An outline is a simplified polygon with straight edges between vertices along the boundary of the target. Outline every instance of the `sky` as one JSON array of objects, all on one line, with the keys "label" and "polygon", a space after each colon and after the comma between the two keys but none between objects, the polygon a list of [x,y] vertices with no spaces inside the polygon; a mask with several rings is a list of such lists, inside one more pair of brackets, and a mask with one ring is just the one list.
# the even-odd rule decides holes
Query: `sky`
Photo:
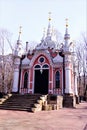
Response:
[{"label": "sky", "polygon": [[[87,0],[0,0],[0,29],[6,29],[12,34],[11,37],[11,42],[13,47],[15,45],[18,38],[19,26],[22,26],[22,30],[21,39],[23,43],[24,47],[27,40],[28,42],[29,40],[29,46],[35,46],[35,43],[40,42],[41,39],[43,34],[43,30],[44,26],[47,30],[48,25],[48,12],[51,12],[51,16],[52,20],[51,21],[51,25],[55,28],[64,36],[65,30],[65,19],[68,18],[69,30],[69,34],[70,32],[71,39],[76,40],[80,37],[81,33],[86,32],[87,26],[86,27],[87,19]],[[6,52],[8,52],[9,44],[8,46],[6,42],[5,47]],[[31,44],[31,41],[35,41],[34,44]]]}]

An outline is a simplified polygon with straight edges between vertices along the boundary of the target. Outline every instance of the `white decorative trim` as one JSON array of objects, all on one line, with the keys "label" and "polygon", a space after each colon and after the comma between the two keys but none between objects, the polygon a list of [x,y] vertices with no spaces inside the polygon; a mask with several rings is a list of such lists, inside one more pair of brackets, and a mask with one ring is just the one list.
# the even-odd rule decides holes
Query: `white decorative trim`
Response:
[{"label": "white decorative trim", "polygon": [[[38,63],[42,64],[43,63],[45,63],[45,59],[45,58],[46,57],[42,56],[38,58]],[[40,61],[41,58],[43,58],[44,60],[42,63]]]},{"label": "white decorative trim", "polygon": [[53,83],[53,81],[49,81],[49,83]]},{"label": "white decorative trim", "polygon": [[61,62],[59,63],[63,62],[63,57],[61,57],[58,53],[57,56],[53,58],[53,62],[56,63]]},{"label": "white decorative trim", "polygon": [[31,62],[30,61],[27,57],[27,55],[22,61],[22,65],[27,65]]},{"label": "white decorative trim", "polygon": [[31,83],[33,83],[33,81],[28,82]]},{"label": "white decorative trim", "polygon": [[51,61],[50,55],[43,51],[38,51],[40,52],[36,52],[31,60],[30,65],[32,67],[34,63],[35,60],[41,55],[46,56],[44,57],[48,57],[46,58],[48,59],[51,66],[53,66],[52,59]]}]

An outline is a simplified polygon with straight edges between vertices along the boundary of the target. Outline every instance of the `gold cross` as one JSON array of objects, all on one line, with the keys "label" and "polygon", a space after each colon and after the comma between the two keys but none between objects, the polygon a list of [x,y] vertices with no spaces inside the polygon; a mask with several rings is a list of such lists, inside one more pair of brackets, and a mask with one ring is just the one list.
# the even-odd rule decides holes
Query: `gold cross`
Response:
[{"label": "gold cross", "polygon": [[51,12],[49,12],[49,16],[48,20],[51,21]]},{"label": "gold cross", "polygon": [[66,27],[68,27],[68,19],[66,17],[65,21],[66,19]]},{"label": "gold cross", "polygon": [[19,34],[21,34],[22,25],[21,27],[20,25],[19,30]]}]

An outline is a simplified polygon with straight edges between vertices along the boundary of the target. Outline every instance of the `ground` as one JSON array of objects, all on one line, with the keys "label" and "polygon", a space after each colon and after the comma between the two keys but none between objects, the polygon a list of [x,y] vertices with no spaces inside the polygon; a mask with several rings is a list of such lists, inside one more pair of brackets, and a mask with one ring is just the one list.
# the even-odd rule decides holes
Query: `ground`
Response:
[{"label": "ground", "polygon": [[0,110],[0,130],[87,130],[87,102],[83,102],[78,105],[77,104],[77,108],[65,108],[57,110],[48,111],[44,111],[33,113],[26,112],[22,111],[16,111],[4,110]]}]

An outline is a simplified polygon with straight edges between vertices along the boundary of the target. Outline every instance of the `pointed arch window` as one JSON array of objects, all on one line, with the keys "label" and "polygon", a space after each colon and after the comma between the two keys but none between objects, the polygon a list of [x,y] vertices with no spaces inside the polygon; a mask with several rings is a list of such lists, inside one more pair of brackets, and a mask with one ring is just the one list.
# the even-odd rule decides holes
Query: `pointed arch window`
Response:
[{"label": "pointed arch window", "polygon": [[24,77],[24,88],[28,88],[28,74],[29,73],[25,72]]},{"label": "pointed arch window", "polygon": [[40,65],[36,65],[35,68],[40,68]]},{"label": "pointed arch window", "polygon": [[55,77],[55,84],[56,88],[60,88],[60,75],[59,71],[57,71]]},{"label": "pointed arch window", "polygon": [[48,68],[50,67],[46,64],[42,66],[44,67],[42,68]]}]

